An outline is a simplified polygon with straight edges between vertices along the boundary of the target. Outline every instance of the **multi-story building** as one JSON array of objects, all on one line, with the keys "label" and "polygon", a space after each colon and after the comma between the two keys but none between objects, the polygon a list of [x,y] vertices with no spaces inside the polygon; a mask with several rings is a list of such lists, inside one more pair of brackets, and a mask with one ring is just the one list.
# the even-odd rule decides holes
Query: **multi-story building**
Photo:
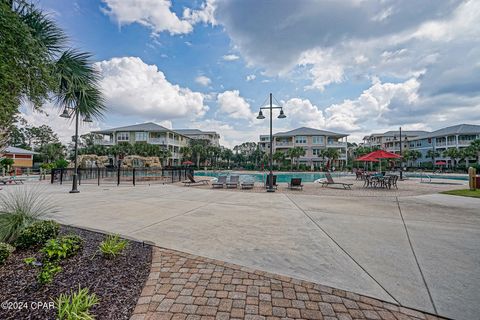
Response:
[{"label": "multi-story building", "polygon": [[[370,135],[363,138],[364,144],[365,146],[374,147],[398,154],[400,153],[400,131],[388,131],[384,133],[375,133]],[[409,141],[416,138],[419,136],[429,133],[426,131],[403,131],[402,129],[401,137],[403,141],[402,150],[405,150],[409,145]]]},{"label": "multi-story building", "polygon": [[219,147],[220,145],[219,141],[220,139],[220,135],[214,131],[202,131],[198,129],[174,129],[174,131],[178,133],[188,137],[192,139],[199,139],[208,140],[211,144],[211,145]]},{"label": "multi-story building", "polygon": [[[327,131],[304,127],[300,128],[285,132],[280,132],[273,135],[272,148],[274,153],[277,151],[287,152],[289,148],[298,147],[302,147],[305,151],[305,155],[299,158],[299,162],[305,164],[316,166],[320,166],[325,159],[321,155],[321,149],[333,148],[338,149],[340,156],[338,160],[346,163],[347,159],[347,139],[348,135],[344,134]],[[260,135],[259,147],[265,152],[269,152],[269,135]]]},{"label": "multi-story building", "polygon": [[122,142],[134,144],[139,142],[163,146],[167,150],[171,151],[171,157],[168,159],[166,164],[171,165],[179,165],[181,161],[181,157],[180,148],[188,145],[190,138],[187,136],[154,123],[153,122],[120,127],[105,130],[93,131],[92,133],[102,137],[101,139],[95,139],[95,144],[109,146],[115,145]]},{"label": "multi-story building", "polygon": [[480,125],[461,124],[453,126],[440,129],[432,132],[428,132],[409,141],[408,147],[413,150],[417,150],[421,152],[422,156],[416,160],[414,164],[417,165],[427,162],[431,162],[432,158],[426,155],[430,150],[434,151],[435,156],[433,161],[444,161],[449,166],[453,165],[454,159],[444,156],[443,153],[446,149],[455,148],[460,150],[469,146],[471,142],[477,139],[480,139]]}]

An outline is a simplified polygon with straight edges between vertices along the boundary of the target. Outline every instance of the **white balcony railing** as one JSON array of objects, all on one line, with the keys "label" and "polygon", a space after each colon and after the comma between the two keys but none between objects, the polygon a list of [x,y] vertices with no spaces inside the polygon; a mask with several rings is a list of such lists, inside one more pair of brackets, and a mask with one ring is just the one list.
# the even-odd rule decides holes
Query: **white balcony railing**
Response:
[{"label": "white balcony railing", "polygon": [[347,143],[345,142],[328,142],[327,145],[327,147],[346,147],[347,145]]},{"label": "white balcony railing", "polygon": [[276,141],[275,144],[275,146],[293,146],[293,142],[292,142]]},{"label": "white balcony railing", "polygon": [[149,138],[147,143],[154,144],[166,145],[166,139],[164,138]]},{"label": "white balcony railing", "polygon": [[94,144],[99,145],[112,145],[115,143],[111,140],[94,140]]}]

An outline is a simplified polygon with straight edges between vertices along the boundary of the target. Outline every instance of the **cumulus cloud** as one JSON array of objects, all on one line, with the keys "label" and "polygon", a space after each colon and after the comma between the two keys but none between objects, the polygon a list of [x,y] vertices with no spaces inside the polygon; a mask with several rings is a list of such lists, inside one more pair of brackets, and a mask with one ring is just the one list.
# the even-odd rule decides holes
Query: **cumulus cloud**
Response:
[{"label": "cumulus cloud", "polygon": [[255,116],[251,110],[250,105],[240,94],[238,90],[234,90],[230,91],[226,91],[217,95],[217,103],[220,111],[226,114],[231,118],[236,119],[253,120]]},{"label": "cumulus cloud", "polygon": [[215,17],[214,13],[216,8],[215,4],[215,0],[208,0],[201,5],[200,9],[196,10],[189,8],[185,8],[183,14],[184,19],[191,22],[192,24],[201,23],[209,24],[214,25],[216,24]]},{"label": "cumulus cloud", "polygon": [[167,31],[171,34],[185,34],[191,32],[193,29],[192,24],[188,21],[180,19],[175,13],[171,11],[171,1],[167,0],[102,0],[107,7],[102,10],[121,25],[126,25],[136,23],[149,27],[156,33]]},{"label": "cumulus cloud", "polygon": [[162,71],[158,70],[157,66],[144,63],[139,57],[121,57],[99,62],[95,64],[101,74],[101,87],[106,99],[106,104],[110,112],[128,116],[136,116],[157,119],[165,119],[200,117],[204,115],[208,108],[204,103],[204,97],[202,94],[169,82]]},{"label": "cumulus cloud", "polygon": [[285,114],[288,115],[286,119],[290,119],[291,125],[293,127],[300,126],[304,126],[314,128],[325,128],[325,119],[322,111],[308,99],[293,98],[285,102],[283,106]]},{"label": "cumulus cloud", "polygon": [[240,57],[234,54],[227,54],[229,55],[225,55],[221,58],[223,58],[223,60],[228,61],[232,61],[240,59],[238,58]]},{"label": "cumulus cloud", "polygon": [[210,85],[211,81],[211,79],[207,77],[202,75],[203,76],[199,76],[195,78],[195,82],[203,86],[207,86]]},{"label": "cumulus cloud", "polygon": [[247,75],[246,77],[246,81],[254,81],[252,80],[256,79],[256,75],[254,74],[250,74],[252,75]]}]

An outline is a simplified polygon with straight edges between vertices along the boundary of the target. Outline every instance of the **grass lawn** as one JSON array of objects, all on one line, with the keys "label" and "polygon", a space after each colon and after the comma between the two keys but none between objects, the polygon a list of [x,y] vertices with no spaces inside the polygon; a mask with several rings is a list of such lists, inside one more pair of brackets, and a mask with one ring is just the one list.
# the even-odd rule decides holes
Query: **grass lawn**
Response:
[{"label": "grass lawn", "polygon": [[476,189],[475,191],[472,191],[468,189],[464,189],[462,190],[453,190],[441,192],[441,193],[446,194],[452,195],[469,197],[480,198],[480,189]]}]

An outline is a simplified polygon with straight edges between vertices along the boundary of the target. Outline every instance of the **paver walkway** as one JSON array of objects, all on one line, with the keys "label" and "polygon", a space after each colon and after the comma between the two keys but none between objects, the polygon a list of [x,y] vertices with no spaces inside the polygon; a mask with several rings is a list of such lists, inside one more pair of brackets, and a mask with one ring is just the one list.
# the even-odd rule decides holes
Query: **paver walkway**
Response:
[{"label": "paver walkway", "polygon": [[441,318],[350,292],[274,274],[243,267],[233,264],[166,249],[153,247],[151,272],[130,320],[151,320],[155,319],[170,320],[203,320],[246,319],[256,320],[269,319],[305,319],[344,320],[361,319],[402,320],[417,319],[432,320]]}]

